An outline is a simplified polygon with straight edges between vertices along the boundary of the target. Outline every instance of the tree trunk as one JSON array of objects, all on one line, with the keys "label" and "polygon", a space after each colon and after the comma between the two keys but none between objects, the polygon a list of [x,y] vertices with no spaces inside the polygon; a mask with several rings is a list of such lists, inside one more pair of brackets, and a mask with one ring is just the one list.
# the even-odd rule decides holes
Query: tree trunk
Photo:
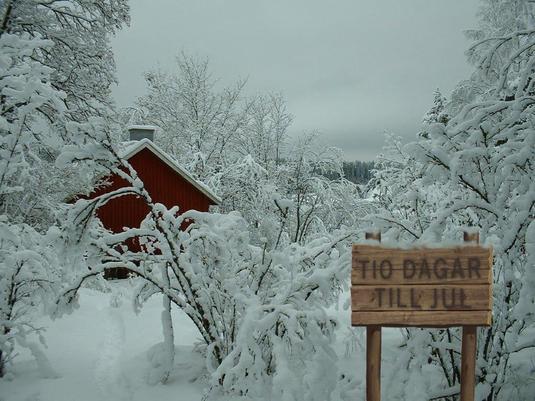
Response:
[{"label": "tree trunk", "polygon": [[[164,341],[164,353],[162,376],[160,381],[163,383],[167,382],[173,368],[175,354],[174,341],[174,336],[171,313],[171,299],[167,295],[163,295],[163,308],[161,317],[162,319],[162,325]],[[169,286],[169,279],[166,265],[164,276]]]}]

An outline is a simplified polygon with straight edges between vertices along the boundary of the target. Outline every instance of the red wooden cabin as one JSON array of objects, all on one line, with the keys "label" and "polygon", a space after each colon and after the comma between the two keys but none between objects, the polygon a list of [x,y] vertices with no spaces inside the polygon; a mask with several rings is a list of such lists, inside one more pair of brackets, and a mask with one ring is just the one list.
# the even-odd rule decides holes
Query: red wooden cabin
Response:
[{"label": "red wooden cabin", "polygon": [[[152,139],[156,128],[149,126],[133,126],[129,129],[131,141],[123,144],[121,156],[129,162],[143,182],[145,188],[155,203],[162,203],[168,208],[178,206],[180,212],[192,210],[207,212],[211,206],[219,204],[220,199],[204,185],[196,180],[169,155],[155,145]],[[114,199],[98,209],[97,215],[107,229],[113,232],[122,232],[124,227],[138,227],[149,211],[143,199],[133,195],[126,195]],[[126,181],[116,175],[106,178],[110,185],[98,188],[90,194],[89,199],[128,185]],[[116,268],[106,272],[106,278],[124,278],[128,275],[126,269]],[[136,243],[128,245],[138,251],[140,246]]]}]

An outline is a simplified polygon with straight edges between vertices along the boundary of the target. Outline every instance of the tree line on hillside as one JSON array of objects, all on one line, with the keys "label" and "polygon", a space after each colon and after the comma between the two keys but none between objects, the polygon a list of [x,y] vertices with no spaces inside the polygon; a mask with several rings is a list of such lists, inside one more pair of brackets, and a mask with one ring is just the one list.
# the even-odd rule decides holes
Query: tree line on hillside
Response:
[{"label": "tree line on hillside", "polygon": [[367,184],[371,180],[373,173],[374,166],[374,162],[372,161],[369,162],[356,160],[351,162],[344,161],[343,166],[344,177],[348,180],[356,184]]},{"label": "tree line on hillside", "polygon": [[[355,161],[342,161],[342,171],[326,171],[321,174],[332,180],[338,180],[341,176],[345,179],[354,184],[363,185],[368,184],[373,176],[374,162],[365,162],[357,160]],[[320,173],[320,170],[317,171]]]}]

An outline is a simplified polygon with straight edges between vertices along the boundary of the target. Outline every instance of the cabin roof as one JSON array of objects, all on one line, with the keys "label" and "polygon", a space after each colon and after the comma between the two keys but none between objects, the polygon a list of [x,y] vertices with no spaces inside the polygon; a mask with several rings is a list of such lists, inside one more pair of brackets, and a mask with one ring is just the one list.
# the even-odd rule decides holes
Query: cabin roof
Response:
[{"label": "cabin roof", "polygon": [[183,167],[171,156],[155,144],[150,139],[145,138],[138,141],[129,141],[121,143],[119,155],[123,158],[127,160],[144,149],[148,149],[172,169],[192,185],[216,204],[221,204],[221,198],[219,197],[203,183],[197,180]]}]

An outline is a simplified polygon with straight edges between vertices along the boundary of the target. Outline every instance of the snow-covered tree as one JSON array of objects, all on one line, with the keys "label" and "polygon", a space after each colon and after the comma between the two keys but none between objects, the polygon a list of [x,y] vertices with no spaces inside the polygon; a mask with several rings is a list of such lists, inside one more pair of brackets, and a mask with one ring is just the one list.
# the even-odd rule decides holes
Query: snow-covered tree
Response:
[{"label": "snow-covered tree", "polygon": [[438,88],[434,92],[434,97],[433,104],[432,108],[425,114],[422,121],[423,125],[423,130],[418,135],[425,138],[429,138],[429,134],[430,133],[426,132],[426,128],[433,124],[439,123],[446,125],[450,118],[446,110],[446,106],[447,100],[442,94]]},{"label": "snow-covered tree", "polygon": [[[15,77],[25,74],[35,81],[18,81],[16,89],[20,97],[38,91],[37,80],[46,85],[47,91],[31,98],[39,105],[25,108],[28,99],[21,99],[15,103],[16,92],[5,93],[0,99],[0,105],[3,115],[9,119],[11,113],[25,112],[27,116],[19,120],[32,143],[26,142],[24,160],[27,168],[20,178],[19,186],[25,190],[10,193],[8,209],[3,211],[13,216],[15,212],[19,218],[33,225],[39,224],[45,228],[53,222],[54,216],[49,212],[56,209],[55,204],[64,200],[67,196],[88,189],[88,175],[85,171],[69,167],[61,171],[56,168],[54,162],[63,145],[90,139],[73,137],[69,123],[87,123],[89,118],[101,117],[112,121],[110,86],[115,81],[113,60],[108,37],[118,28],[128,22],[128,7],[125,1],[74,1],[57,2],[30,0],[13,1],[7,0],[0,5],[1,19],[0,36],[7,38],[19,38],[33,41],[31,52],[21,52],[18,57],[26,57],[17,66],[23,69],[16,70],[13,63],[10,71],[5,72],[5,86],[14,85]],[[10,63],[7,59],[14,52],[13,47],[7,48],[1,54],[6,57],[6,66]],[[49,102],[51,90],[56,92],[54,103]]]},{"label": "snow-covered tree", "polygon": [[[451,118],[445,125],[439,122],[428,127],[429,136],[407,145],[402,150],[406,154],[395,176],[412,188],[403,173],[415,174],[419,195],[415,196],[412,191],[396,191],[396,202],[386,204],[384,212],[377,216],[377,221],[386,222],[387,235],[411,231],[405,239],[422,243],[444,239],[459,239],[462,226],[478,227],[483,243],[494,247],[494,281],[493,326],[479,330],[476,381],[476,396],[478,400],[528,400],[535,391],[531,358],[535,345],[533,308],[535,299],[535,288],[533,284],[534,254],[530,250],[532,226],[535,215],[535,128],[533,95],[535,55],[535,37],[533,4],[526,1],[486,1],[482,13],[482,28],[470,34],[477,40],[468,53],[477,69],[471,79],[460,84],[447,108]],[[392,383],[392,399],[408,399],[414,396],[410,391],[400,389],[396,382],[406,386],[411,383],[411,375],[426,371],[441,372],[442,382],[420,388],[419,397],[457,399],[460,366],[458,330],[431,330],[422,335],[418,330],[407,331],[405,356],[397,361]],[[429,349],[431,356],[429,364],[422,363],[413,350]],[[417,219],[416,200],[421,201],[428,219]],[[403,219],[403,205],[408,206],[409,218]],[[400,372],[411,372],[403,377]]]},{"label": "snow-covered tree", "polygon": [[84,164],[58,166],[55,162],[66,145],[79,147],[108,142],[109,129],[97,131],[88,129],[96,125],[105,126],[101,118],[109,115],[109,84],[113,78],[113,70],[106,36],[127,20],[124,3],[101,1],[97,2],[75,1],[54,2],[29,0],[15,1],[7,0],[0,4],[0,173],[0,377],[4,374],[14,355],[13,351],[16,344],[30,349],[42,367],[49,371],[42,353],[30,338],[30,334],[39,334],[41,329],[32,325],[32,315],[39,308],[46,308],[48,301],[54,297],[54,286],[61,275],[61,262],[53,242],[61,237],[55,227],[55,214],[67,195],[84,190],[84,184],[89,184],[97,166],[91,162],[91,148],[84,158]]},{"label": "snow-covered tree", "polygon": [[208,182],[215,188],[222,198],[220,209],[224,211],[238,210],[249,223],[254,239],[267,238],[274,241],[270,233],[279,231],[271,226],[273,221],[284,223],[283,235],[292,241],[301,243],[319,233],[329,232],[344,226],[354,226],[369,210],[369,204],[362,197],[357,186],[343,178],[341,154],[337,148],[321,148],[316,135],[309,135],[287,141],[284,156],[278,164],[270,157],[267,167],[249,154],[213,176]]},{"label": "snow-covered tree", "polygon": [[199,179],[206,179],[224,166],[230,154],[234,153],[247,121],[246,113],[249,106],[242,98],[242,91],[246,81],[238,81],[235,85],[218,89],[217,82],[210,74],[208,62],[182,53],[176,60],[176,71],[169,73],[161,71],[151,71],[145,74],[148,94],[139,98],[135,106],[126,111],[137,122],[153,124],[161,128],[157,141],[160,146],[174,157]]},{"label": "snow-covered tree", "polygon": [[446,111],[446,107],[447,99],[442,95],[441,91],[437,88],[433,94],[434,98],[433,103],[433,107],[427,112],[422,121],[425,126],[430,124],[437,123],[447,124],[449,119],[448,115]]},{"label": "snow-covered tree", "polygon": [[343,179],[341,153],[333,148],[325,148],[318,144],[316,135],[308,135],[292,140],[287,132],[292,120],[283,97],[279,94],[261,95],[246,99],[241,92],[246,82],[239,82],[233,87],[218,90],[216,81],[211,76],[207,60],[201,60],[183,54],[177,58],[177,71],[170,74],[159,71],[147,73],[148,94],[139,99],[131,114],[135,123],[150,123],[162,128],[157,142],[198,177],[217,190],[222,198],[221,211],[238,210],[256,229],[274,204],[287,207],[290,201],[294,207],[288,208],[287,224],[286,231],[296,242],[322,225],[329,229],[339,227],[342,222],[346,224],[356,215],[351,208],[353,203],[360,200],[356,186]]},{"label": "snow-covered tree", "polygon": [[288,234],[292,241],[301,242],[319,232],[330,232],[343,226],[353,226],[364,215],[365,203],[361,198],[356,185],[346,180],[343,175],[342,155],[339,149],[332,147],[324,147],[318,140],[317,135],[311,133],[288,143],[288,150],[285,156],[285,160],[271,173],[275,178],[275,183],[282,197],[290,202],[287,212],[287,224]]},{"label": "snow-covered tree", "polygon": [[52,88],[49,78],[51,70],[32,58],[36,51],[52,47],[52,42],[26,35],[17,35],[3,32],[0,36],[0,91],[1,95],[0,112],[0,198],[2,233],[0,240],[0,279],[1,295],[0,302],[0,377],[6,373],[6,364],[11,361],[15,339],[26,338],[32,323],[24,320],[27,309],[34,300],[27,299],[40,296],[49,281],[45,267],[46,259],[42,263],[35,249],[35,244],[41,242],[40,235],[27,222],[40,227],[40,221],[35,221],[32,214],[33,206],[24,204],[25,189],[38,184],[33,169],[41,160],[39,153],[46,144],[36,143],[33,127],[39,124],[39,110],[46,107],[62,110],[62,94]]},{"label": "snow-covered tree", "polygon": [[240,155],[250,155],[266,169],[271,172],[275,168],[280,165],[288,154],[288,149],[286,149],[288,138],[287,130],[294,118],[288,113],[285,100],[281,94],[271,94],[269,95],[258,95],[249,101],[247,109],[247,124],[244,128],[243,133],[237,146],[237,150]]},{"label": "snow-covered tree", "polygon": [[[79,0],[58,1],[38,0],[7,0],[2,2],[0,34],[7,33],[18,35],[24,34],[49,40],[55,45],[34,53],[33,58],[52,70],[50,80],[53,87],[65,94],[64,100],[70,120],[83,121],[90,117],[107,115],[111,104],[110,93],[110,85],[116,82],[113,56],[108,37],[129,22],[129,7],[126,0],[99,0],[95,1]],[[49,118],[52,124],[56,124],[55,109],[44,108],[40,110]]]}]

